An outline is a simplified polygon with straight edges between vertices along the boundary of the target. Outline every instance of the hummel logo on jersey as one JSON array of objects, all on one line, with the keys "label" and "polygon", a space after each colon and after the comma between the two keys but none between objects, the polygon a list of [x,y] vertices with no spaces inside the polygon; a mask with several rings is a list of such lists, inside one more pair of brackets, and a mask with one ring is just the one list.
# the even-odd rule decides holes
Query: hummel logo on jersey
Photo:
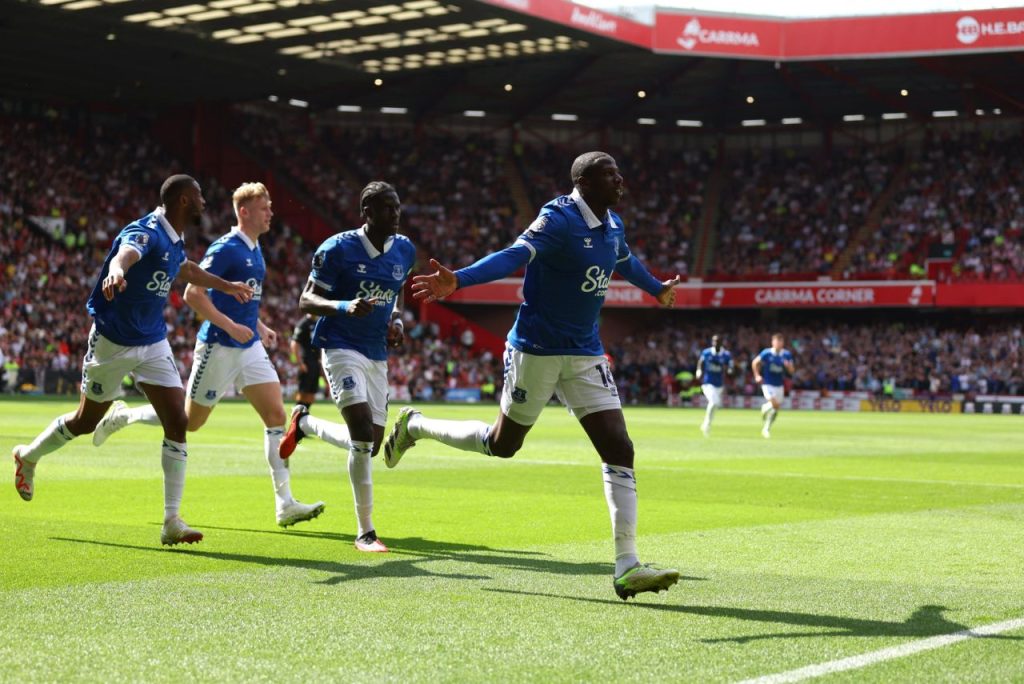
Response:
[{"label": "hummel logo on jersey", "polygon": [[365,274],[366,272],[366,268],[365,264],[359,263],[361,264],[357,264],[357,272],[360,274]]},{"label": "hummel logo on jersey", "polygon": [[169,254],[170,253],[166,252],[162,255],[161,259],[162,261],[167,262],[169,261]]},{"label": "hummel logo on jersey", "polygon": [[585,237],[583,241],[584,243],[584,248],[592,248],[593,246],[591,237]]},{"label": "hummel logo on jersey", "polygon": [[248,267],[252,267],[253,265],[252,259],[250,258],[246,258],[246,266]]}]

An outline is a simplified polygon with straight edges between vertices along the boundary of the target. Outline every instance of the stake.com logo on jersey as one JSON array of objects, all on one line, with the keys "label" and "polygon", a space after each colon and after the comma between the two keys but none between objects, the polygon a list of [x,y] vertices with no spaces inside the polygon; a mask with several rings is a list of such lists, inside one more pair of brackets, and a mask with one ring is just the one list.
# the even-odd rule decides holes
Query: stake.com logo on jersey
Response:
[{"label": "stake.com logo on jersey", "polygon": [[600,266],[594,265],[587,269],[585,273],[585,279],[581,286],[581,292],[588,293],[594,292],[595,296],[605,297],[611,278]]}]

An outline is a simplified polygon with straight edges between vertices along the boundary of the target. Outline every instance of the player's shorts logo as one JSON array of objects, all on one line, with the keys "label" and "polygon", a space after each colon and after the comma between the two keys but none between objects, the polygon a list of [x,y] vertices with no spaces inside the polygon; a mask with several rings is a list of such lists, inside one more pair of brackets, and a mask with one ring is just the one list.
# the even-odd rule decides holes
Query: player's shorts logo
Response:
[{"label": "player's shorts logo", "polygon": [[100,382],[95,381],[90,385],[90,390],[93,394],[97,395],[101,395],[103,392],[103,388]]},{"label": "player's shorts logo", "polygon": [[342,379],[342,390],[351,390],[355,388],[355,379],[351,376],[347,376]]},{"label": "player's shorts logo", "polygon": [[211,401],[215,399],[217,395],[217,391],[212,389],[207,391],[205,396],[206,400]]},{"label": "player's shorts logo", "polygon": [[314,255],[313,262],[313,266],[314,270],[318,270],[322,268],[324,264],[325,260],[325,255],[321,252],[319,252]]},{"label": "player's shorts logo", "polygon": [[517,387],[512,390],[511,395],[512,401],[516,403],[522,404],[527,401],[527,390]]}]

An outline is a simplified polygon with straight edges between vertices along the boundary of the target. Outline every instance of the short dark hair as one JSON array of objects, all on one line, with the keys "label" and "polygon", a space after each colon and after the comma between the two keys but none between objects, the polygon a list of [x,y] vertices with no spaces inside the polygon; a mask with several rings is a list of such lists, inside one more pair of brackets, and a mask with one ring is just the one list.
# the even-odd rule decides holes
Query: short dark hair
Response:
[{"label": "short dark hair", "polygon": [[397,195],[396,189],[389,183],[382,181],[370,181],[360,193],[359,205],[360,210],[364,209],[369,200],[378,195],[392,192]]},{"label": "short dark hair", "polygon": [[578,185],[579,181],[596,165],[605,160],[611,160],[614,164],[614,159],[610,154],[599,151],[591,151],[578,156],[574,161],[571,168],[571,179],[574,185]]},{"label": "short dark hair", "polygon": [[784,335],[780,332],[776,332],[772,334],[772,339],[777,339],[775,338],[784,339]]},{"label": "short dark hair", "polygon": [[194,178],[185,174],[175,174],[166,179],[161,187],[160,192],[161,203],[166,207],[174,203],[181,195],[189,185],[194,184],[198,185]]}]

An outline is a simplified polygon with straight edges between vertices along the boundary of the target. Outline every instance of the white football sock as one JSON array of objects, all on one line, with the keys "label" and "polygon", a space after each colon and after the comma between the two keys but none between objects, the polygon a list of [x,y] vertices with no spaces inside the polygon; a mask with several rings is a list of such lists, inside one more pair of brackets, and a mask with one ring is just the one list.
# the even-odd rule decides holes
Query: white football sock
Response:
[{"label": "white football sock", "polygon": [[353,441],[349,450],[348,469],[353,493],[359,536],[375,529],[372,522],[373,494],[371,456],[373,446],[372,442]]},{"label": "white football sock", "polygon": [[163,438],[161,460],[164,476],[165,521],[179,515],[183,493],[187,460],[187,445],[183,442],[177,442]]},{"label": "white football sock", "polygon": [[275,507],[278,512],[285,506],[293,502],[294,500],[290,490],[290,473],[279,454],[279,446],[284,433],[285,426],[265,428],[265,437],[264,441],[265,455],[271,473],[275,496]]},{"label": "white football sock", "polygon": [[346,425],[323,420],[306,414],[299,420],[299,427],[306,435],[313,435],[321,440],[340,448],[349,450],[353,443]]},{"label": "white football sock", "polygon": [[639,562],[636,546],[637,506],[636,481],[633,469],[603,464],[603,477],[606,499],[610,514],[616,553],[615,576],[617,577]]},{"label": "white football sock", "polygon": [[468,420],[462,421],[431,419],[427,418],[421,414],[413,414],[408,421],[408,429],[411,436],[415,439],[429,438],[460,450],[490,455],[487,441],[491,426],[481,421]]},{"label": "white football sock", "polygon": [[160,426],[161,422],[154,407],[149,404],[125,410],[124,413],[127,417],[125,425],[129,425],[135,423],[142,423],[147,425]]},{"label": "white football sock", "polygon": [[27,463],[37,463],[41,457],[62,447],[76,437],[68,429],[65,425],[66,420],[74,416],[74,412],[55,418],[20,454],[20,458]]},{"label": "white football sock", "polygon": [[715,403],[709,402],[709,403],[706,409],[706,414],[705,418],[704,423],[709,426],[711,425],[716,407]]}]

